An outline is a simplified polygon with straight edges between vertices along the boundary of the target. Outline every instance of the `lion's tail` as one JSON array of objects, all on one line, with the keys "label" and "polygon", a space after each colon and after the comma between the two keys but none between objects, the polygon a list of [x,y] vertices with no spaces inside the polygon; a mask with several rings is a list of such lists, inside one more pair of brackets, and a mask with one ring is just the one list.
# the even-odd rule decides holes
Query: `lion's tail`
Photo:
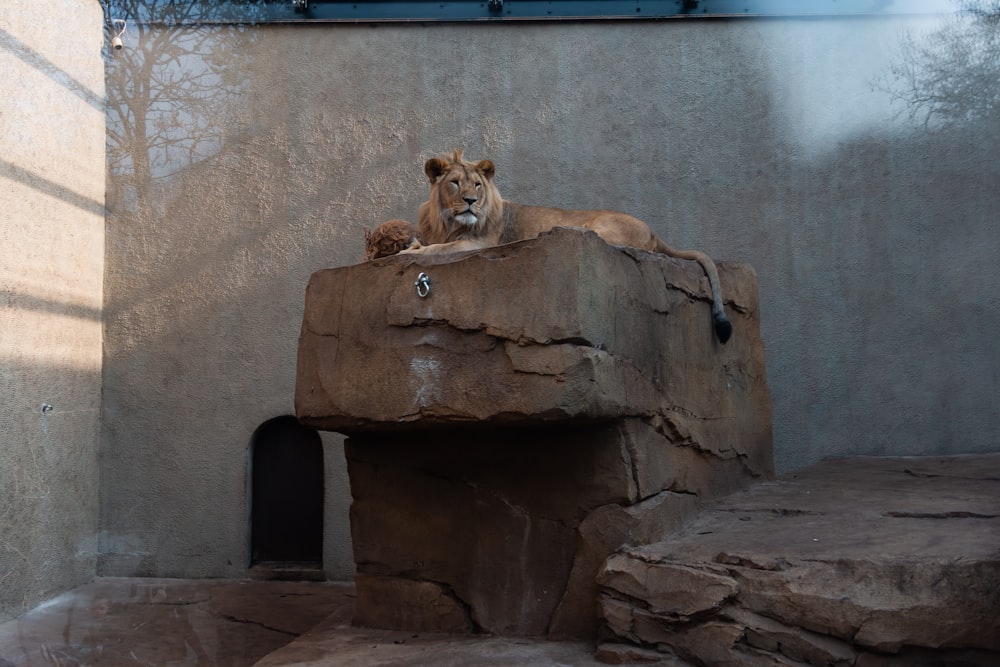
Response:
[{"label": "lion's tail", "polygon": [[705,253],[697,250],[679,250],[675,249],[657,237],[655,251],[677,258],[697,261],[702,267],[709,281],[713,300],[712,314],[715,333],[721,343],[725,344],[732,335],[732,325],[725,314],[721,289],[716,265],[712,258]]}]

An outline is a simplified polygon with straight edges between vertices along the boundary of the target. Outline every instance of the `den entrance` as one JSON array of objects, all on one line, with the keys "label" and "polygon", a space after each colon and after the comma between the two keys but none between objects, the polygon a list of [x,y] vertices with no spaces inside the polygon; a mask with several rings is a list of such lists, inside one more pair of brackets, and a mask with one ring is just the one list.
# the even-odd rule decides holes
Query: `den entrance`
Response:
[{"label": "den entrance", "polygon": [[252,440],[251,507],[251,565],[255,574],[268,578],[315,578],[308,573],[322,574],[323,498],[324,500],[322,440],[315,430],[302,426],[295,417],[285,416],[269,420],[258,428]]}]

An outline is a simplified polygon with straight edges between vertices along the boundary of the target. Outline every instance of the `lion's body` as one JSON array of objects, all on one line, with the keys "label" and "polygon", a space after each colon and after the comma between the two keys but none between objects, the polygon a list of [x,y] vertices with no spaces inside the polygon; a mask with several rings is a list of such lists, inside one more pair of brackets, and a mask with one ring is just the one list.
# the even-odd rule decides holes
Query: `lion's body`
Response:
[{"label": "lion's body", "polygon": [[609,244],[633,247],[700,262],[708,278],[713,296],[713,316],[716,332],[721,342],[725,343],[731,333],[731,325],[725,315],[716,267],[712,259],[704,253],[696,250],[676,250],[655,235],[646,223],[628,214],[607,210],[572,210],[524,205],[504,201],[493,181],[495,166],[489,159],[473,163],[463,161],[461,149],[444,158],[431,158],[425,165],[425,172],[430,180],[431,190],[429,200],[421,205],[418,215],[419,230],[425,244],[416,243],[402,252],[435,254],[472,250],[533,238],[555,227],[574,227],[592,230]]}]

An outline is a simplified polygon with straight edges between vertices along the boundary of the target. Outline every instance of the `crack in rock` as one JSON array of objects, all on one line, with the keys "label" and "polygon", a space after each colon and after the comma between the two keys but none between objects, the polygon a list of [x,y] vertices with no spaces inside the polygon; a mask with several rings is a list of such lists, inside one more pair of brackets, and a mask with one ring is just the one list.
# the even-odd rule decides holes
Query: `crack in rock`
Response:
[{"label": "crack in rock", "polygon": [[278,628],[247,618],[242,618],[226,614],[224,614],[219,617],[228,621],[233,622],[257,626],[264,629],[293,637],[299,637],[301,633],[299,633]]},{"label": "crack in rock", "polygon": [[1000,478],[988,476],[986,477],[979,477],[967,475],[949,475],[916,471],[911,469],[903,469],[903,474],[918,478],[932,479],[935,478],[945,478],[958,479],[972,481],[986,481],[995,482],[1000,481]]},{"label": "crack in rock", "polygon": [[715,556],[714,561],[721,564],[742,567],[750,569],[762,571],[779,572],[787,570],[793,566],[785,558],[779,557],[768,563],[761,563],[745,557],[721,552]]},{"label": "crack in rock", "polygon": [[825,516],[825,512],[820,511],[783,508],[753,508],[731,507],[719,507],[716,511],[734,514],[742,514],[746,513],[767,514],[784,517],[793,516]]},{"label": "crack in rock", "polygon": [[894,518],[944,519],[957,518],[992,519],[996,518],[1000,515],[992,514],[983,514],[974,512],[966,511],[930,512],[916,512],[890,511],[883,516]]}]

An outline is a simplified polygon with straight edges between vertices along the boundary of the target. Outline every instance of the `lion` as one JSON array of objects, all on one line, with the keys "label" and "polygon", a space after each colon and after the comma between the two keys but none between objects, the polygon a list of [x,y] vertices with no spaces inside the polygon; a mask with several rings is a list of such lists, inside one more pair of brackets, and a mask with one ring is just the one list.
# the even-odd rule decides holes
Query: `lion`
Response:
[{"label": "lion", "polygon": [[628,214],[607,210],[570,210],[517,204],[503,199],[494,181],[495,164],[487,158],[474,163],[463,160],[463,150],[457,148],[449,155],[427,160],[423,169],[430,182],[430,197],[420,207],[418,213],[418,228],[423,241],[415,240],[402,253],[438,254],[480,249],[496,245],[532,238],[555,227],[572,227],[592,230],[608,244],[642,249],[681,259],[697,261],[702,267],[709,280],[713,299],[712,314],[715,333],[721,343],[726,343],[731,336],[732,326],[725,313],[716,264],[707,254],[696,250],[676,250],[656,236],[646,223]]},{"label": "lion", "polygon": [[413,224],[405,220],[393,219],[380,224],[373,230],[364,229],[365,247],[365,261],[372,260],[396,254],[410,246],[414,240],[419,242],[420,238],[419,232]]}]

